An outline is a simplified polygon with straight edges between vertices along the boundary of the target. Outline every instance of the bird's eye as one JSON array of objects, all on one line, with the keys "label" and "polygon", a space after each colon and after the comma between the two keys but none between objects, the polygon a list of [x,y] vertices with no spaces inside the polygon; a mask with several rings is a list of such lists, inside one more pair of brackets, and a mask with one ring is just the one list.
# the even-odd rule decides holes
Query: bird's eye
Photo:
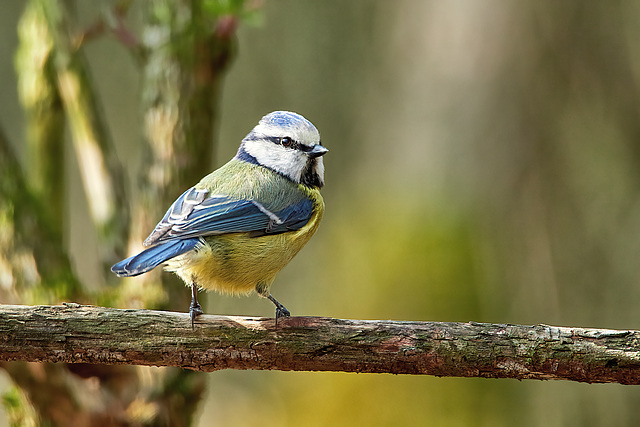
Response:
[{"label": "bird's eye", "polygon": [[281,138],[281,145],[287,147],[291,146],[293,142],[292,138],[288,137],[285,137]]}]

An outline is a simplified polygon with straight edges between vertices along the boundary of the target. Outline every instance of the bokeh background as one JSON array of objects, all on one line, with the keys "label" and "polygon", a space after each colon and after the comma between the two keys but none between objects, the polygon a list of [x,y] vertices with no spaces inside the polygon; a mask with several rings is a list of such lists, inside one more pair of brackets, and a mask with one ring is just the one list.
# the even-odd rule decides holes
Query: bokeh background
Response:
[{"label": "bokeh background", "polygon": [[[282,108],[302,113],[319,128],[326,148],[325,218],[317,235],[277,279],[273,292],[294,314],[363,319],[470,321],[609,328],[640,329],[640,2],[522,1],[355,1],[271,0],[262,4],[260,17],[239,26],[237,57],[225,80],[222,100],[220,140],[211,167],[219,166],[233,156],[241,139],[265,113]],[[628,386],[548,382],[326,373],[225,371],[208,374],[208,392],[199,412],[199,425],[299,425],[588,426],[640,424],[640,388]],[[122,160],[133,178],[140,156],[139,72],[131,56],[113,38],[103,37],[85,48],[101,103]],[[9,1],[0,17],[0,122],[18,151],[23,154],[24,123],[17,97],[13,59],[17,43],[16,26],[23,5]],[[77,170],[70,161],[67,237],[77,273],[87,282],[100,282],[95,245]],[[206,298],[209,313],[272,316],[273,306],[262,299],[211,295]],[[78,21],[89,21],[110,2],[77,2]],[[135,7],[128,20],[134,28],[138,19]]]}]

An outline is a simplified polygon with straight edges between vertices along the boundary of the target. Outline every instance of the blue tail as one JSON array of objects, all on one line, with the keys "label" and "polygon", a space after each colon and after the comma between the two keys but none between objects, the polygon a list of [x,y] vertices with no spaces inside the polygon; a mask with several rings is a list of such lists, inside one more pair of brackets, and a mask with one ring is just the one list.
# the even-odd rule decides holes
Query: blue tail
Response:
[{"label": "blue tail", "polygon": [[111,271],[120,277],[136,276],[151,270],[163,262],[189,251],[193,249],[197,246],[199,239],[195,238],[189,239],[178,239],[165,242],[153,247],[149,248],[138,254],[121,261],[111,267]]}]

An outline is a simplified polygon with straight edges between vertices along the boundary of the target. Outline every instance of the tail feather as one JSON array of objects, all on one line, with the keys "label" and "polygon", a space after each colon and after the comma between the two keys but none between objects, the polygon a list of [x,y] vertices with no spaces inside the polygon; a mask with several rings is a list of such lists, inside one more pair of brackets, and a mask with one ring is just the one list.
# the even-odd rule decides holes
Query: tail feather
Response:
[{"label": "tail feather", "polygon": [[110,270],[120,277],[136,276],[151,270],[160,264],[168,260],[195,248],[200,240],[196,238],[190,239],[178,239],[165,242],[147,249],[138,254],[114,264]]}]

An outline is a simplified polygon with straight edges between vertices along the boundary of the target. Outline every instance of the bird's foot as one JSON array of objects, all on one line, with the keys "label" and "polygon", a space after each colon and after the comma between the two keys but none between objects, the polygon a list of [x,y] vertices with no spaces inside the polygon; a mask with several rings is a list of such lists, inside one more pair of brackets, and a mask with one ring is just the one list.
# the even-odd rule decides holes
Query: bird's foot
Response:
[{"label": "bird's foot", "polygon": [[191,285],[192,295],[189,311],[190,316],[191,320],[192,329],[195,329],[195,320],[197,316],[198,316],[204,313],[198,301],[197,296],[197,292],[198,292],[196,284],[194,280]]},{"label": "bird's foot", "polygon": [[290,312],[283,306],[276,308],[276,322],[278,318],[286,317],[290,317]]},{"label": "bird's foot", "polygon": [[192,328],[193,330],[195,327],[195,321],[196,317],[204,313],[199,303],[196,301],[194,305],[193,301],[191,305],[190,304],[189,312],[191,320]]},{"label": "bird's foot", "polygon": [[286,318],[290,317],[290,312],[283,306],[276,308],[275,317],[275,326],[277,327],[279,318]]},{"label": "bird's foot", "polygon": [[268,298],[276,307],[275,316],[275,324],[277,327],[278,319],[281,318],[290,317],[290,312],[280,303],[271,295],[269,295]]}]

